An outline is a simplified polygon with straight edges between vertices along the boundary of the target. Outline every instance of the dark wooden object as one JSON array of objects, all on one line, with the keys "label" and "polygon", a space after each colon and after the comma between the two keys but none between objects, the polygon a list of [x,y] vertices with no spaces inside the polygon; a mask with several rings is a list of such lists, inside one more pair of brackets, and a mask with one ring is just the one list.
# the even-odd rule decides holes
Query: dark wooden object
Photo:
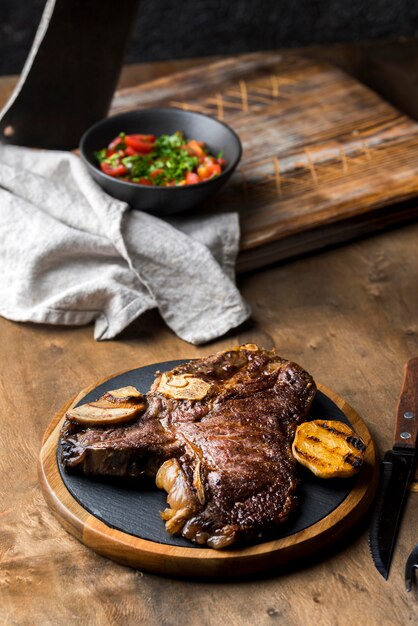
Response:
[{"label": "dark wooden object", "polygon": [[205,207],[209,210],[234,209],[240,211],[242,236],[238,270],[243,271],[354,238],[416,217],[418,213],[415,197],[418,192],[418,124],[397,110],[373,92],[338,68],[322,61],[313,61],[294,54],[257,53],[227,59],[118,92],[111,107],[113,113],[145,106],[169,105],[207,113],[229,123],[240,135],[244,149],[243,161],[228,186]]},{"label": "dark wooden object", "polygon": [[264,572],[314,553],[321,553],[327,546],[344,537],[362,517],[373,499],[378,477],[375,448],[367,427],[355,411],[337,394],[319,385],[320,393],[312,408],[312,417],[333,418],[340,419],[350,424],[366,444],[365,463],[357,479],[348,481],[325,481],[312,477],[305,471],[305,481],[300,490],[300,510],[289,523],[283,536],[240,549],[219,551],[195,546],[182,539],[171,538],[165,531],[157,512],[164,508],[164,497],[151,493],[135,504],[135,494],[131,484],[131,498],[121,489],[103,486],[87,479],[81,482],[61,474],[57,461],[57,442],[66,411],[80,402],[96,398],[106,390],[134,383],[143,392],[148,390],[156,368],[163,371],[173,363],[163,363],[126,372],[96,384],[80,392],[76,399],[64,406],[53,419],[45,434],[39,462],[40,483],[46,500],[64,527],[79,540],[100,554],[122,563],[155,573],[176,576],[191,576],[199,578],[235,577]]},{"label": "dark wooden object", "polygon": [[415,119],[418,119],[417,77],[418,67],[418,40],[414,38],[402,38],[384,40],[380,39],[360,42],[353,44],[338,44],[331,46],[319,46],[310,48],[308,53],[314,58],[326,60],[334,63],[365,84],[376,91],[395,106]]},{"label": "dark wooden object", "polygon": [[[397,409],[393,441],[394,447],[413,450],[417,447],[418,425],[418,356],[407,362],[404,368],[404,377],[403,386]],[[409,435],[409,437],[405,438],[405,435]]]},{"label": "dark wooden object", "polygon": [[137,0],[120,0],[116,2],[97,0],[48,0],[33,44],[16,89],[0,115],[0,134],[4,142],[37,147],[71,149],[77,147],[82,133],[92,124],[106,115],[119,75],[126,45],[137,8]]}]

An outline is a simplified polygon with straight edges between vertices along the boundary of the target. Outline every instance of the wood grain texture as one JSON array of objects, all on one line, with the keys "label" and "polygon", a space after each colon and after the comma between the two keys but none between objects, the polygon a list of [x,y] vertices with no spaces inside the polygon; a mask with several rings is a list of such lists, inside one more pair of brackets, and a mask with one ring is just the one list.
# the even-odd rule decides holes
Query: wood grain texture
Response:
[{"label": "wood grain texture", "polygon": [[[253,322],[208,346],[193,347],[174,337],[156,313],[150,313],[130,326],[117,341],[94,342],[92,327],[70,328],[14,323],[0,318],[0,553],[0,623],[9,626],[66,626],[75,623],[97,626],[176,626],[181,623],[199,626],[272,626],[304,626],[314,623],[323,626],[390,626],[418,622],[418,602],[405,591],[403,575],[406,558],[417,541],[418,491],[408,498],[388,582],[374,569],[368,547],[368,521],[364,519],[358,532],[336,542],[319,560],[302,560],[298,566],[285,566],[265,578],[242,582],[194,582],[156,576],[118,564],[93,552],[64,530],[44,500],[37,478],[36,467],[43,434],[53,414],[83,386],[117,371],[169,359],[201,357],[236,343],[256,342],[302,364],[319,380],[337,390],[363,417],[381,454],[392,446],[393,425],[404,363],[418,354],[418,223],[240,277],[240,288],[253,309]],[[373,63],[361,67],[372,74],[381,69],[380,80],[390,92],[391,83],[400,102],[418,103],[415,75],[402,62],[401,54],[387,56],[386,64],[377,65],[375,60],[384,49],[382,42],[376,42]],[[353,67],[360,58],[356,46],[345,59]],[[134,85],[142,76],[142,68],[129,68]],[[335,49],[329,46],[327,59],[333,57]],[[147,66],[145,76],[152,76],[152,70]]]},{"label": "wood grain texture", "polygon": [[318,379],[337,390],[363,417],[381,454],[392,445],[393,422],[402,381],[402,364],[418,353],[418,328],[416,314],[418,307],[418,259],[416,252],[418,225],[413,225],[240,278],[240,288],[253,308],[253,323],[210,345],[193,347],[176,338],[154,312],[128,327],[118,341],[94,342],[92,327],[70,328],[14,323],[0,318],[0,336],[3,348],[0,363],[0,503],[0,624],[67,626],[74,621],[91,625],[139,624],[173,626],[179,622],[206,626],[270,624],[277,622],[291,626],[353,624],[353,603],[363,622],[373,626],[414,623],[417,617],[417,606],[404,590],[403,571],[406,558],[416,541],[417,493],[409,495],[388,583],[373,567],[367,543],[367,518],[362,521],[359,531],[339,540],[318,560],[303,560],[296,566],[284,566],[263,579],[249,582],[185,581],[144,573],[100,557],[66,532],[45,503],[35,472],[42,438],[53,413],[59,410],[65,398],[74,397],[83,386],[118,371],[169,359],[202,357],[237,343],[256,342],[302,364]]},{"label": "wood grain texture", "polygon": [[83,390],[74,401],[64,406],[53,419],[47,429],[40,454],[38,471],[41,487],[49,505],[67,530],[86,545],[101,554],[121,563],[159,574],[177,576],[202,578],[239,577],[267,571],[324,550],[331,541],[336,541],[350,531],[366,512],[373,499],[378,479],[375,450],[369,431],[361,418],[338,394],[318,384],[318,388],[341,409],[366,445],[364,464],[353,489],[340,505],[324,518],[305,529],[286,537],[237,550],[224,550],[200,549],[166,545],[138,538],[110,527],[86,511],[71,495],[61,477],[57,462],[57,448],[60,431],[67,411],[95,387],[104,382],[107,378]]},{"label": "wood grain texture", "polygon": [[230,124],[241,138],[244,150],[242,161],[227,187],[201,208],[208,210],[236,210],[240,212],[242,235],[238,267],[240,271],[257,267],[392,225],[418,215],[416,202],[405,211],[404,202],[418,194],[418,124],[395,109],[377,95],[336,67],[324,62],[289,53],[255,53],[213,62],[204,68],[194,68],[135,87],[119,91],[113,101],[111,113],[152,106],[174,106],[211,115]]}]

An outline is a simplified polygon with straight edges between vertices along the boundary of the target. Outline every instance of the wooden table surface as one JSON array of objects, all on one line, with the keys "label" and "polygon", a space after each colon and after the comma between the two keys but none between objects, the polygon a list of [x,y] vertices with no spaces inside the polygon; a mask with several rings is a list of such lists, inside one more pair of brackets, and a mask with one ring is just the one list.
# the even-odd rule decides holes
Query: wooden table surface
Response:
[{"label": "wooden table surface", "polygon": [[[0,624],[13,625],[123,624],[170,625],[266,624],[301,625],[413,624],[418,618],[418,594],[405,592],[403,574],[406,557],[417,541],[418,493],[410,492],[388,582],[374,569],[367,543],[367,519],[354,534],[314,561],[303,563],[260,579],[241,582],[197,582],[163,578],[124,567],[96,555],[66,533],[47,508],[38,486],[36,468],[40,443],[47,424],[60,406],[82,388],[117,371],[160,361],[201,356],[232,345],[248,342],[277,348],[281,355],[301,363],[317,380],[339,393],[358,411],[368,425],[380,453],[391,446],[392,429],[404,362],[418,352],[418,222],[386,233],[239,277],[240,289],[253,308],[252,322],[209,346],[193,347],[176,338],[155,312],[133,323],[116,341],[94,342],[92,327],[70,328],[14,323],[0,318],[1,361],[0,430]],[[124,87],[143,77],[159,76],[191,62],[138,66],[125,70],[122,78]],[[396,59],[402,75],[412,58],[399,53]],[[1,79],[0,95],[3,99],[14,79]],[[351,57],[361,71],[359,47],[353,47]],[[387,81],[396,80],[391,61]],[[340,60],[351,56],[340,47]],[[385,57],[374,47],[384,69]],[[405,99],[405,108],[414,106]]]}]

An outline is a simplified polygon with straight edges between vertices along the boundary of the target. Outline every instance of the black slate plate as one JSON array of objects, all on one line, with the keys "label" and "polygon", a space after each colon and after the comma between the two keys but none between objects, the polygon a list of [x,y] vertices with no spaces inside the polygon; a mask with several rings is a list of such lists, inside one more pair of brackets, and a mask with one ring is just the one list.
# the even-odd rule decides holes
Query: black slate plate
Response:
[{"label": "black slate plate", "polygon": [[[163,544],[193,548],[194,544],[180,537],[176,537],[167,533],[159,514],[166,506],[166,494],[152,485],[136,480],[95,478],[65,473],[59,460],[60,456],[58,447],[58,460],[59,470],[63,481],[71,495],[89,512],[110,527],[140,538]],[[325,517],[341,504],[353,488],[356,478],[320,480],[302,466],[298,466],[298,477],[300,481],[298,492],[299,505],[287,522],[276,533],[265,536],[257,542],[281,538],[296,533],[314,524]],[[108,390],[130,385],[137,387],[143,393],[147,392],[154,379],[156,370],[165,371],[187,361],[175,360],[151,365],[129,371],[114,377],[97,387],[80,400],[79,404],[95,400]],[[352,426],[342,411],[322,392],[318,391],[311,408],[309,419],[336,419]]]}]

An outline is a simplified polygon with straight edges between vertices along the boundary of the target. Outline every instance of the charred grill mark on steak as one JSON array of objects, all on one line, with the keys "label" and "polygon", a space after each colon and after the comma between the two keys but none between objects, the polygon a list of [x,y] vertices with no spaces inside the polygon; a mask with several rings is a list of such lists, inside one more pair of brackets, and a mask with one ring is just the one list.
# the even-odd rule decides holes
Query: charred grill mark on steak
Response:
[{"label": "charred grill mark on steak", "polygon": [[157,484],[168,491],[168,507],[162,514],[168,531],[214,548],[222,548],[237,542],[246,541],[258,533],[276,527],[286,519],[296,503],[295,463],[291,450],[291,445],[297,425],[306,419],[316,388],[312,377],[299,366],[250,344],[178,366],[170,372],[170,376],[188,375],[205,381],[208,385],[207,395],[202,400],[177,400],[158,390],[162,374],[158,374],[148,394],[146,408],[136,421],[125,426],[88,428],[66,421],[61,432],[62,463],[66,469],[92,474],[127,476],[157,475]]}]

